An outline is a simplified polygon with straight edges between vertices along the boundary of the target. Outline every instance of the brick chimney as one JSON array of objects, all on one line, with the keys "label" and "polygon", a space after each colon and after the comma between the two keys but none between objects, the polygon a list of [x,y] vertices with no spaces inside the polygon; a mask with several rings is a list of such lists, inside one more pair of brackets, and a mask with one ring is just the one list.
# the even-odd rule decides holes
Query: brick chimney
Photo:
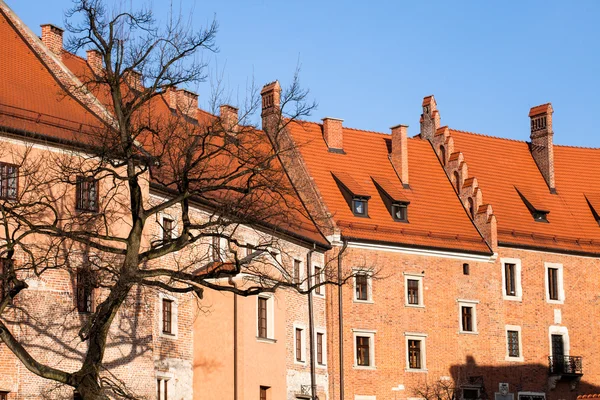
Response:
[{"label": "brick chimney", "polygon": [[[124,77],[126,83],[129,87],[130,88],[134,90],[141,91],[143,88],[142,78],[142,74],[139,72],[134,70],[130,70],[125,72]],[[196,96],[196,103],[197,101],[197,94]]]},{"label": "brick chimney", "polygon": [[394,168],[402,183],[404,188],[409,188],[408,159],[407,139],[408,125],[398,125],[391,128],[392,142],[392,150],[390,155],[390,159]]},{"label": "brick chimney", "polygon": [[326,143],[330,152],[344,153],[343,148],[343,129],[342,124],[344,120],[328,117],[322,119],[323,123],[323,136]]},{"label": "brick chimney", "polygon": [[266,84],[261,91],[262,103],[262,110],[261,114],[262,120],[262,128],[272,139],[276,139],[275,137],[278,133],[278,129],[277,125],[279,122],[281,115],[281,98],[280,100],[281,92],[281,87],[278,81],[276,81]]},{"label": "brick chimney", "polygon": [[531,123],[530,146],[530,150],[535,161],[549,188],[551,193],[556,193],[554,170],[553,139],[552,118],[553,109],[551,103],[540,105],[530,109],[529,115]]},{"label": "brick chimney", "polygon": [[198,106],[198,95],[190,91],[183,89],[172,88],[168,88],[166,92],[166,100],[170,108],[176,109],[190,117],[195,119]]},{"label": "brick chimney", "polygon": [[224,129],[226,129],[227,133],[237,133],[239,128],[238,123],[238,108],[225,104],[220,106],[220,116],[222,125]]},{"label": "brick chimney", "polygon": [[101,53],[97,50],[93,49],[94,50],[88,50],[86,51],[87,61],[88,64],[92,70],[96,75],[100,75],[103,71],[103,62]]},{"label": "brick chimney", "polygon": [[437,130],[440,126],[440,116],[437,110],[437,105],[435,99],[433,95],[424,98],[423,100],[422,107],[423,113],[421,114],[420,125],[421,130],[420,135],[421,139],[432,140]]},{"label": "brick chimney", "polygon": [[63,48],[63,36],[64,30],[54,25],[50,24],[41,25],[42,30],[42,34],[41,39],[46,47],[60,58],[62,54]]}]

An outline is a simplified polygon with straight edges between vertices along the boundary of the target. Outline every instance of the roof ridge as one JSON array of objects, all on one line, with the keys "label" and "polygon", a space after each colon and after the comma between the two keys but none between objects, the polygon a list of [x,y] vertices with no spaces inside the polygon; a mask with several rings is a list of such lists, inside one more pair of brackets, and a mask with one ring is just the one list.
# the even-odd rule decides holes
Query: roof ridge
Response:
[{"label": "roof ridge", "polygon": [[449,128],[450,132],[455,132],[478,136],[495,139],[504,140],[521,143],[527,143],[527,141],[523,140],[516,139],[497,136],[486,134],[469,131],[462,130],[453,128]]}]

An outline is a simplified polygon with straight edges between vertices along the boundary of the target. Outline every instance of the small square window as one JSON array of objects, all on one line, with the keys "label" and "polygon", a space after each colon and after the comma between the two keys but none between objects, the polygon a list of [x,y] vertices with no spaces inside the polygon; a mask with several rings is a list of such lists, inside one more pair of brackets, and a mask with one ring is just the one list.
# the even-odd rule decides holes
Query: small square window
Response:
[{"label": "small square window", "polygon": [[463,274],[466,275],[470,275],[470,267],[468,263],[463,263]]},{"label": "small square window", "polygon": [[354,300],[361,302],[367,302],[371,301],[371,290],[370,277],[367,273],[361,272],[357,272],[354,279],[355,289],[355,295]]},{"label": "small square window", "polygon": [[91,177],[78,176],[76,179],[76,210],[84,212],[98,212],[98,181]]},{"label": "small square window", "polygon": [[172,219],[168,218],[163,218],[163,240],[167,241],[172,239],[173,238],[174,226],[174,222]]},{"label": "small square window", "polygon": [[352,207],[354,215],[359,216],[366,216],[367,214],[367,200],[361,199],[353,199],[352,203],[353,207]]},{"label": "small square window", "polygon": [[405,204],[393,204],[392,207],[392,214],[395,221],[402,222],[406,222],[408,221],[407,216],[407,205]]}]

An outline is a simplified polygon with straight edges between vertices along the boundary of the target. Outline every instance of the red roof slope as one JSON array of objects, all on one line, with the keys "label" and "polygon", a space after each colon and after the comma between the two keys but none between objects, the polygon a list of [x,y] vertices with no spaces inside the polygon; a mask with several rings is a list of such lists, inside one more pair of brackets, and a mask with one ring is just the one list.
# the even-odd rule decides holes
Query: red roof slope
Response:
[{"label": "red roof slope", "polygon": [[[558,146],[554,145],[555,175],[557,194],[552,194],[532,157],[527,142],[492,137],[459,131],[451,130],[455,150],[462,152],[469,167],[469,176],[476,177],[483,192],[484,202],[491,204],[497,218],[499,242],[511,245],[528,246],[570,251],[600,253],[600,227],[594,217],[584,194],[592,196],[600,193],[600,182],[597,178],[600,174],[600,149],[592,149]],[[548,223],[534,221],[530,212],[518,193],[516,188],[535,205],[548,211],[547,219]]]},{"label": "red roof slope", "polygon": [[78,101],[71,97],[37,55],[17,29],[12,24],[7,15],[0,8],[0,69],[2,76],[0,83],[0,126],[24,130],[50,136],[58,139],[79,140],[88,133],[103,126],[98,117],[92,113]]},{"label": "red roof slope", "polygon": [[[464,251],[489,254],[490,250],[481,237],[464,210],[429,143],[418,139],[408,139],[410,189],[404,189],[388,158],[391,136],[386,134],[343,128],[344,154],[329,152],[322,135],[321,124],[303,122],[291,124],[289,130],[299,148],[311,176],[318,187],[325,203],[344,237],[395,244],[450,250]],[[362,188],[371,196],[368,206],[368,218],[354,216],[331,172],[348,174]],[[410,203],[408,207],[408,223],[394,221],[383,201],[373,180],[383,176],[401,192]]]}]

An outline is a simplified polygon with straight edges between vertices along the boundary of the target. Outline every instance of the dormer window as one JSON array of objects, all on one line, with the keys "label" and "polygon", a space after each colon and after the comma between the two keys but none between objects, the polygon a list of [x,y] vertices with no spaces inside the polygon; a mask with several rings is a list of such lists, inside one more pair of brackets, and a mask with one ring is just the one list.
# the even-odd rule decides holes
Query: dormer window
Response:
[{"label": "dormer window", "polygon": [[350,174],[343,172],[332,172],[333,177],[350,209],[355,216],[362,217],[368,217],[368,201],[370,197],[367,192]]},{"label": "dormer window", "polygon": [[548,223],[547,215],[549,214],[548,208],[544,206],[540,199],[533,193],[531,191],[521,188],[514,187],[531,214],[535,222],[539,222]]},{"label": "dormer window", "polygon": [[600,225],[600,195],[596,194],[586,194],[584,195],[586,199],[586,200],[594,218],[599,225]]},{"label": "dormer window", "polygon": [[411,202],[405,197],[403,186],[401,182],[397,181],[394,183],[386,178],[380,176],[376,177],[371,177],[376,187],[379,192],[384,203],[393,220],[399,222],[408,222],[408,206]]}]

